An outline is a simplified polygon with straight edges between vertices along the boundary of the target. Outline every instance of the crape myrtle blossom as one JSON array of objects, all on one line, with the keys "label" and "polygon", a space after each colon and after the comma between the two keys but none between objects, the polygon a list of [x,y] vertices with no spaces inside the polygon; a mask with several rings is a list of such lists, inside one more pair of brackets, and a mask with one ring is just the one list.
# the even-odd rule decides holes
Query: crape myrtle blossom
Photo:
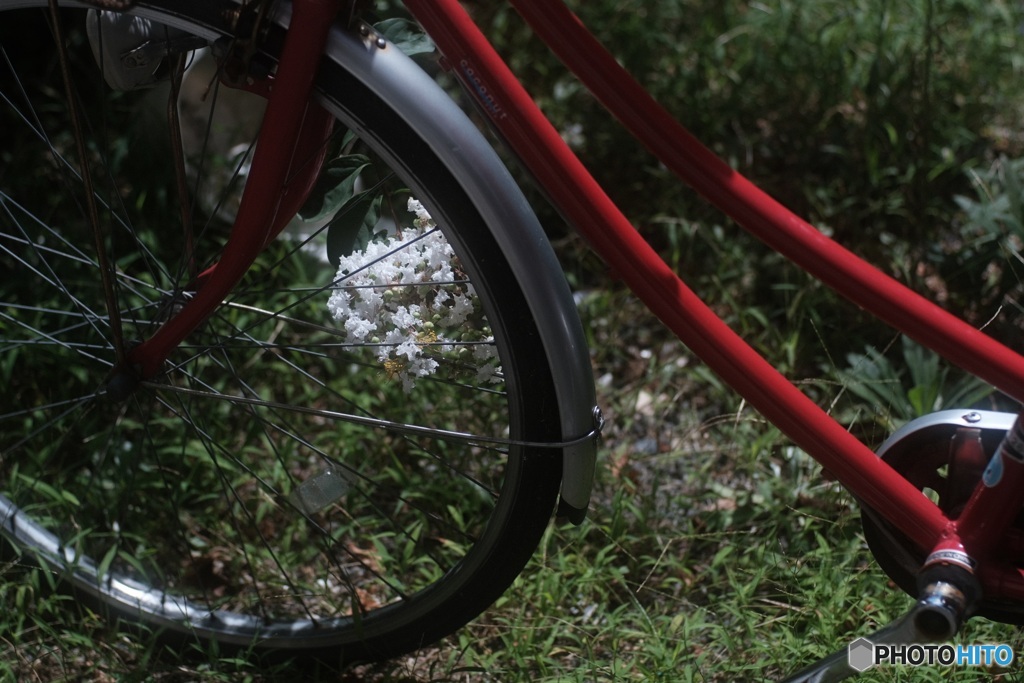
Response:
[{"label": "crape myrtle blossom", "polygon": [[499,382],[501,376],[491,332],[482,326],[483,314],[472,286],[459,271],[458,260],[450,246],[420,202],[410,198],[407,210],[415,214],[414,227],[400,230],[394,236],[372,240],[366,247],[340,259],[335,288],[327,303],[328,310],[345,331],[347,342],[376,345],[378,359],[389,376],[401,379],[406,392],[411,391],[417,379],[433,375],[443,363],[451,368],[469,371],[478,382]]}]

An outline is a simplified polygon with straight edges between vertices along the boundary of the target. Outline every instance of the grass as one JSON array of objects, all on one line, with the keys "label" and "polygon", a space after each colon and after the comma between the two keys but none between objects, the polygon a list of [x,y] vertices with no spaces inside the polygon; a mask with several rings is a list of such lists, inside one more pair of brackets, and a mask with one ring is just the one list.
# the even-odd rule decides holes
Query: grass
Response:
[{"label": "grass", "polygon": [[[388,683],[430,681],[734,681],[776,679],[891,621],[909,607],[909,599],[888,583],[865,549],[853,500],[834,484],[821,481],[816,465],[736,400],[707,390],[696,363],[678,346],[654,344],[661,334],[624,295],[601,294],[582,306],[601,350],[594,358],[598,369],[614,374],[602,393],[609,419],[592,517],[580,528],[550,528],[529,567],[491,610],[445,641],[397,660],[334,674],[310,674],[311,679]],[[213,652],[167,653],[148,641],[117,634],[73,601],[52,592],[46,575],[13,561],[4,566],[1,590],[8,609],[0,619],[0,681],[275,681],[296,675],[292,664],[267,669],[242,658],[221,659]],[[1015,671],[935,670],[864,676],[860,680],[1021,681]],[[1009,642],[1017,651],[1024,643],[1015,629],[971,622],[960,642]],[[621,346],[607,344],[623,318],[638,320]],[[698,404],[731,402],[734,410],[707,419]],[[634,343],[658,349],[647,358]]]},{"label": "grass", "polygon": [[[528,568],[492,608],[455,635],[403,658],[339,673],[300,670],[297,662],[271,666],[210,651],[169,652],[146,637],[123,635],[53,587],[53,576],[11,557],[0,570],[0,681],[271,681],[296,679],[403,683],[437,681],[752,681],[783,676],[898,617],[911,602],[880,572],[863,543],[855,501],[703,369],[591,260],[571,272],[590,337],[601,402],[608,420],[591,517],[581,528],[550,527]],[[1013,136],[998,132],[1020,105],[1010,88],[997,88],[1012,70],[1012,36],[978,27],[1013,25],[1014,15],[1004,3],[907,3],[904,12],[882,0],[836,3],[650,3],[650,16],[627,16],[619,3],[576,3],[623,46],[622,58],[668,100],[695,92],[696,130],[724,142],[718,151],[757,172],[828,228],[849,235],[865,223],[874,242],[857,246],[903,259],[883,266],[914,278],[918,268],[947,277],[952,294],[963,280],[1014,254],[1015,198],[1000,200],[1003,187],[1015,188],[1014,163],[1001,163],[999,174],[983,172],[994,150],[1013,154]],[[838,393],[853,399],[835,407],[844,422],[892,426],[888,419],[934,408],[937,371],[923,358],[913,362],[898,342],[885,363],[864,349],[887,346],[862,330],[862,319],[834,311],[835,301],[723,226],[709,222],[687,202],[678,202],[662,171],[614,140],[572,86],[549,80],[540,60],[526,68],[554,101],[545,102],[557,117],[584,117],[585,155],[671,261],[691,273],[724,317],[826,406]],[[884,670],[860,677],[865,681],[1024,681],[1017,664],[1008,671],[975,669]],[[971,106],[966,118],[944,108],[957,102],[956,88],[980,82],[983,68],[1000,94],[986,102],[1000,117],[989,121]],[[913,232],[944,215],[947,229],[929,254],[900,250],[896,232],[909,215]],[[792,90],[771,68],[801,74],[830,86],[799,117],[791,116]],[[1024,642],[1015,628],[971,621],[960,642],[1005,642],[1024,652]],[[985,304],[998,308],[1020,280],[1009,266],[984,288]],[[866,358],[875,363],[879,384],[851,389],[850,371]],[[654,24],[668,28],[658,51],[627,37]],[[695,62],[677,70],[666,62],[685,33]],[[969,255],[955,248],[958,238],[980,232]],[[977,51],[941,53],[941,44],[971,44]],[[956,141],[951,149],[921,144],[922,137]],[[558,247],[573,259],[578,251],[570,238]],[[906,124],[915,127],[914,141],[898,134]],[[980,196],[966,201],[972,176]],[[621,170],[643,169],[638,177],[622,177]],[[1013,315],[999,329],[1019,329]],[[877,79],[882,73],[893,86],[888,93]],[[970,310],[983,322],[991,310]]]}]

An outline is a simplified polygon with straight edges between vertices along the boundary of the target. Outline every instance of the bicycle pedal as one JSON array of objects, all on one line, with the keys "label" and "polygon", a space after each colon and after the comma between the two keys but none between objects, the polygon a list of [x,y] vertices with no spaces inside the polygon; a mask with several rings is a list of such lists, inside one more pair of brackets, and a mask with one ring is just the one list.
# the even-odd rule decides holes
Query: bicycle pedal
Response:
[{"label": "bicycle pedal", "polygon": [[[947,641],[958,632],[960,627],[973,608],[974,594],[970,587],[963,591],[954,584],[940,579],[928,583],[915,605],[902,617],[871,635],[857,638],[842,649],[824,658],[786,679],[782,683],[833,683],[861,673],[875,663],[875,648],[882,646],[920,644]],[[943,569],[944,576],[955,576],[949,574],[949,569]]]}]

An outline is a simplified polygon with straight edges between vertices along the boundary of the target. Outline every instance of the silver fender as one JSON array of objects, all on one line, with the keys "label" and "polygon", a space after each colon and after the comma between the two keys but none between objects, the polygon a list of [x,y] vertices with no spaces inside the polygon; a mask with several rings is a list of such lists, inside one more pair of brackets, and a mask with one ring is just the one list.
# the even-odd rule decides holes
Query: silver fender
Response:
[{"label": "silver fender", "polygon": [[330,35],[327,52],[328,58],[346,67],[364,85],[400,112],[408,124],[432,142],[433,150],[465,184],[469,194],[516,273],[538,327],[553,376],[558,401],[563,442],[571,443],[563,448],[562,514],[579,523],[585,516],[590,497],[596,462],[596,439],[600,419],[596,407],[595,389],[585,337],[570,291],[546,235],[520,189],[482,134],[445,92],[416,63],[391,44],[381,48],[372,34],[364,38],[335,28]]}]

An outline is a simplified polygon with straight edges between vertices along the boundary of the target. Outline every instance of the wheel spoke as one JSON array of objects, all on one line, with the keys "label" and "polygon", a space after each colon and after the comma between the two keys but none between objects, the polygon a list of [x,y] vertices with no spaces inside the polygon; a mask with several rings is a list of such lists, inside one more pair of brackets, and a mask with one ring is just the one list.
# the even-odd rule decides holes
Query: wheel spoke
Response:
[{"label": "wheel spoke", "polygon": [[[0,405],[0,513],[6,517],[1,531],[101,604],[177,635],[219,641],[227,648],[318,648],[357,657],[368,633],[377,652],[410,647],[465,620],[491,602],[525,562],[548,520],[558,482],[557,412],[543,350],[516,275],[460,182],[425,139],[375,94],[352,92],[345,66],[325,62],[323,104],[339,121],[320,149],[328,158],[308,205],[312,220],[298,218],[261,252],[242,282],[170,355],[155,377],[138,382],[125,364],[128,349],[148,338],[203,286],[203,273],[217,262],[231,232],[259,127],[263,100],[224,83],[227,54],[234,78],[273,72],[273,58],[259,52],[250,64],[222,9],[239,9],[223,0],[139,1],[131,14],[61,10],[62,24],[46,18],[51,0],[0,0],[0,135],[5,136],[0,174],[0,265],[9,274],[0,284],[0,376],[9,391]],[[76,34],[56,39],[65,47],[40,53],[10,38],[52,25]],[[435,224],[417,198],[447,218]]]},{"label": "wheel spoke", "polygon": [[99,212],[87,153],[83,127],[78,107],[78,98],[74,89],[60,13],[56,0],[49,0],[51,19],[51,26],[55,35],[56,48],[66,94],[66,102],[77,149],[84,189],[84,195],[89,223],[92,229],[107,312],[111,325],[111,338],[119,364],[126,358],[120,318],[120,309],[113,279],[113,271],[107,251],[106,237],[99,220]]}]

